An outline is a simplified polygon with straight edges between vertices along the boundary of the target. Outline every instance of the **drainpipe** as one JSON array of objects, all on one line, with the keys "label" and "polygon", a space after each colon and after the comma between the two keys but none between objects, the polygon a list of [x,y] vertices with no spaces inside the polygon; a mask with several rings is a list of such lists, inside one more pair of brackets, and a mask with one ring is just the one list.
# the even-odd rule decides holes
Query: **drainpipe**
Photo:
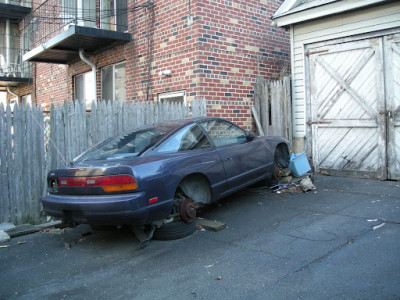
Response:
[{"label": "drainpipe", "polygon": [[11,94],[16,97],[17,97],[17,102],[19,105],[19,96],[15,93],[12,91],[11,90],[9,86],[7,86],[7,92]]},{"label": "drainpipe", "polygon": [[91,67],[92,69],[94,80],[93,79],[94,91],[94,95],[95,99],[92,100],[97,100],[97,78],[96,69],[96,65],[89,60],[84,56],[84,49],[80,48],[82,49],[79,49],[79,53],[80,59]]}]

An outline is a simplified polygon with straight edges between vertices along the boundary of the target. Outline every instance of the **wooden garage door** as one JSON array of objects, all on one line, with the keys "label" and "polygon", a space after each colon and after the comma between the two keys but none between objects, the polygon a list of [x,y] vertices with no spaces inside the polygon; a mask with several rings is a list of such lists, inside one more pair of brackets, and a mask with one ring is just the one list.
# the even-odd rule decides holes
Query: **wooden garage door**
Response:
[{"label": "wooden garage door", "polygon": [[310,118],[307,124],[311,126],[312,142],[312,155],[314,167],[318,170],[327,170],[331,173],[339,172],[354,176],[361,176],[385,179],[387,175],[385,98],[384,87],[383,60],[383,38],[373,38],[371,39],[325,46],[308,50],[310,78]]},{"label": "wooden garage door", "polygon": [[388,136],[387,134],[388,142],[388,175],[389,179],[400,179],[400,34],[388,36],[384,40],[386,47],[385,46],[386,67],[386,74],[387,108],[386,110],[388,126]]}]

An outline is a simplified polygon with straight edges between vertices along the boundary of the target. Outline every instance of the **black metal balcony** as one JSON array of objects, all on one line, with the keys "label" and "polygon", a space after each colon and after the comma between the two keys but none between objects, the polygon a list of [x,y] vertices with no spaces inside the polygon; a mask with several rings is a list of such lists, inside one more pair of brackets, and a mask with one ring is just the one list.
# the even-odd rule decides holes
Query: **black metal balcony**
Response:
[{"label": "black metal balcony", "polygon": [[118,0],[117,3],[126,3],[120,7],[118,12],[115,7],[98,11],[101,6],[100,0],[72,0],[66,1],[52,0],[48,0],[36,9],[24,19],[23,30],[25,45],[29,50],[23,57],[24,61],[70,64],[79,60],[79,49],[84,49],[86,53],[92,53],[108,47],[131,41],[131,34],[127,33],[127,24],[126,19],[127,13],[126,0]]},{"label": "black metal balcony", "polygon": [[22,62],[22,55],[23,51],[19,49],[0,48],[0,86],[8,86],[6,85],[14,86],[18,85],[22,83],[27,83],[32,80],[31,75],[31,64],[28,62]]},{"label": "black metal balcony", "polygon": [[31,0],[27,1],[19,0],[0,0],[0,21],[9,20],[17,22],[18,21],[24,18],[30,13],[31,13],[31,8],[32,2]]}]

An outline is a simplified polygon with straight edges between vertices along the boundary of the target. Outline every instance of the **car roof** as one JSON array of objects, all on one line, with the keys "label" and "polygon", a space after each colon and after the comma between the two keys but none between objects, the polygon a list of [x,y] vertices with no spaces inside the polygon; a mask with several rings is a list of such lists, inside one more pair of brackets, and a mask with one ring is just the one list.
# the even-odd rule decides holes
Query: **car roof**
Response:
[{"label": "car roof", "polygon": [[196,124],[204,121],[215,120],[225,120],[224,118],[216,117],[195,117],[197,118],[192,118],[173,120],[154,123],[152,123],[140,126],[135,128],[131,130],[127,130],[119,134],[123,135],[127,133],[149,129],[160,127],[170,127],[169,134],[174,132],[187,125],[192,124]]},{"label": "car roof", "polygon": [[182,126],[194,123],[198,123],[203,121],[214,120],[225,120],[225,119],[218,117],[197,117],[195,118],[191,118],[175,120],[161,122],[152,124],[152,125],[149,126],[166,125],[173,125]]}]

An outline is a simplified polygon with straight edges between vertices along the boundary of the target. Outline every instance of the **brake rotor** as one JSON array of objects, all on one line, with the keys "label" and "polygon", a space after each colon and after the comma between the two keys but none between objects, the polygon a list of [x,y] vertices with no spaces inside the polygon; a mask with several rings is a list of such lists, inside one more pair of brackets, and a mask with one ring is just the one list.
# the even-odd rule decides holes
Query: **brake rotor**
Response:
[{"label": "brake rotor", "polygon": [[273,175],[275,179],[279,181],[282,176],[282,169],[279,165],[275,164],[273,171]]},{"label": "brake rotor", "polygon": [[180,214],[182,221],[189,222],[190,222],[195,218],[196,214],[196,203],[193,199],[189,198],[185,198],[182,202],[180,208]]}]

